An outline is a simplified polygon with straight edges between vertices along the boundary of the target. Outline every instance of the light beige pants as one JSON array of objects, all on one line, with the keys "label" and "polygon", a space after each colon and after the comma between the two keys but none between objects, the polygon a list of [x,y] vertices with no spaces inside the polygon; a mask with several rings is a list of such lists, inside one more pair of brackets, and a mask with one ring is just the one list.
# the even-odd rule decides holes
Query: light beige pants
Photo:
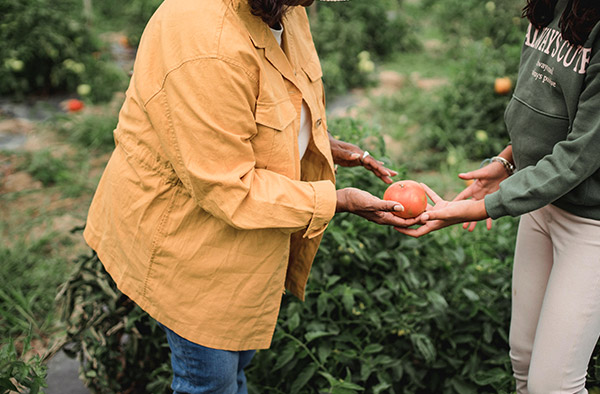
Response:
[{"label": "light beige pants", "polygon": [[510,333],[510,353],[518,394],[586,394],[585,381],[587,366],[600,333],[600,221],[581,218],[551,205],[523,216],[520,221],[513,269],[512,314]]}]

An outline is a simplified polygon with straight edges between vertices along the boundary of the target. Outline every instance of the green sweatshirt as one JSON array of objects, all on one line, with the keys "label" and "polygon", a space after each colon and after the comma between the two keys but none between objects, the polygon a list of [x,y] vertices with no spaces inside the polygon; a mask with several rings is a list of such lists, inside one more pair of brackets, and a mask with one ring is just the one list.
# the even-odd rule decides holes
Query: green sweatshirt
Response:
[{"label": "green sweatshirt", "polygon": [[551,204],[578,216],[600,220],[600,23],[596,25],[583,46],[574,46],[562,38],[558,22],[568,0],[559,0],[552,23],[548,27],[538,30],[530,24],[523,47],[518,79],[513,96],[506,109],[505,120],[512,144],[514,161],[518,171],[501,183],[499,191],[485,197],[485,206],[488,213],[492,218],[508,215],[517,216]]}]

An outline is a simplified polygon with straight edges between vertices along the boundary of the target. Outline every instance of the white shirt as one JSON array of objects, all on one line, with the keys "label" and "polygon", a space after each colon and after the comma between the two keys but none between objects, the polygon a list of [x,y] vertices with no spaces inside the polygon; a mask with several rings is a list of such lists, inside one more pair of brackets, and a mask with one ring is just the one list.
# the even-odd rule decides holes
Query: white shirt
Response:
[{"label": "white shirt", "polygon": [[[298,136],[298,144],[300,159],[304,156],[309,142],[310,141],[312,125],[310,113],[307,104],[303,99],[302,104],[301,113],[300,128]],[[280,46],[282,42],[283,27],[281,25],[280,30],[278,30],[271,28],[271,30]]]}]

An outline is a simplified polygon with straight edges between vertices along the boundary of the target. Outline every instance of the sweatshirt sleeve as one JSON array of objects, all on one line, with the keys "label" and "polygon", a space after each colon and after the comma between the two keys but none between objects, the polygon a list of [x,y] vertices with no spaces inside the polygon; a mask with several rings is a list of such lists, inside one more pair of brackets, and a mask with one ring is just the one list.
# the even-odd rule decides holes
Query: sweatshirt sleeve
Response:
[{"label": "sweatshirt sleeve", "polygon": [[569,192],[576,187],[600,168],[600,51],[598,51],[591,59],[584,82],[584,87],[579,98],[577,111],[567,138],[554,146],[552,153],[544,157],[535,165],[524,168],[502,182],[498,191],[485,197],[485,206],[490,217],[495,218],[507,215],[516,216],[538,209],[555,201]]},{"label": "sweatshirt sleeve", "polygon": [[336,197],[335,185],[329,181],[306,182],[293,180],[285,176],[263,168],[256,168],[252,139],[258,132],[254,115],[258,92],[258,80],[242,65],[226,58],[210,57],[188,61],[168,74],[160,91],[147,101],[146,110],[158,135],[162,148],[184,186],[201,209],[222,220],[232,227],[245,230],[275,228],[292,233],[306,228],[305,237],[312,238],[322,233],[335,213]]}]

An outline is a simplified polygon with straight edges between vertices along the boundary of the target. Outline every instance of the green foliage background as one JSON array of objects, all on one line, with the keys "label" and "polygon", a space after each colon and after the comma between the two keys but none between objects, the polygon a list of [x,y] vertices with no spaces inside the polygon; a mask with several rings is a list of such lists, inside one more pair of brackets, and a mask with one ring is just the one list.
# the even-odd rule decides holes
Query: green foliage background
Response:
[{"label": "green foliage background", "polygon": [[[333,218],[317,255],[308,285],[306,303],[285,295],[271,348],[257,353],[247,372],[251,393],[512,393],[513,385],[508,356],[511,262],[518,219],[506,218],[496,221],[491,232],[479,227],[472,233],[453,227],[416,240],[346,213]],[[410,169],[427,170],[445,177],[453,169],[450,158],[478,160],[496,154],[508,143],[502,117],[509,96],[497,96],[492,89],[496,77],[510,76],[514,83],[525,22],[519,18],[522,1],[424,0],[412,8],[424,20],[412,20],[404,11],[407,5],[401,0],[375,0],[332,4],[318,3],[316,14],[310,14],[315,42],[320,54],[329,99],[356,87],[370,86],[376,82],[368,61],[379,64],[422,51],[423,34],[437,33],[440,68],[455,67],[444,86],[427,94],[405,86],[410,95],[382,99],[378,113],[405,128],[406,111],[419,126],[417,135],[402,134],[418,143],[397,178],[427,175],[410,173]],[[11,388],[10,376],[33,392],[42,386],[46,368],[41,357],[24,358],[30,340],[52,332],[57,321],[53,302],[56,287],[63,281],[58,298],[68,342],[65,350],[81,361],[81,376],[92,392],[170,392],[169,352],[163,333],[143,311],[117,290],[94,254],[79,256],[67,281],[65,264],[50,251],[60,248],[61,238],[53,234],[36,241],[22,241],[0,248],[0,306],[1,338],[18,338],[16,347],[11,340],[0,346],[0,390]],[[92,85],[90,101],[104,101],[123,88],[127,75],[114,64],[108,44],[99,38],[102,32],[121,30],[135,47],[145,24],[161,0],[93,1],[93,15],[84,17],[80,0],[0,0],[0,94],[18,98],[40,93],[73,92],[81,82]],[[116,113],[97,110],[93,113],[55,117],[48,125],[78,152],[58,155],[49,148],[19,156],[20,166],[46,187],[58,189],[65,197],[91,193],[85,156],[112,150]],[[374,123],[339,118],[328,123],[340,138],[366,147],[375,156],[397,164],[397,158],[387,157],[383,131]],[[338,169],[338,187],[356,186],[381,197],[386,185],[362,169]],[[600,384],[599,348],[590,362],[588,387]],[[3,196],[3,202],[20,195]]]},{"label": "green foliage background", "polygon": [[365,86],[372,83],[372,72],[361,68],[361,53],[366,51],[370,59],[381,61],[388,59],[395,53],[402,51],[413,50],[419,47],[419,42],[412,26],[412,22],[402,11],[401,3],[393,0],[371,0],[367,1],[354,1],[347,3],[317,3],[316,15],[310,13],[312,34],[321,62],[326,93],[331,97],[341,94],[355,87]]},{"label": "green foliage background", "polygon": [[520,18],[521,10],[524,4],[521,0],[485,1],[477,0],[425,0],[425,7],[432,10],[433,20],[437,25],[443,37],[453,37],[444,42],[448,55],[457,60],[459,71],[448,84],[438,92],[438,97],[425,113],[426,119],[421,137],[423,145],[442,152],[450,147],[460,147],[468,158],[479,160],[496,155],[509,143],[502,115],[511,96],[497,95],[493,89],[495,78],[508,77],[515,83],[517,74],[521,47],[527,23],[525,19]]},{"label": "green foliage background", "polygon": [[16,347],[14,342],[11,337],[5,346],[0,347],[0,393],[22,392],[25,388],[29,394],[36,394],[40,392],[41,388],[46,387],[45,379],[47,372],[47,368],[38,354],[25,360],[25,354],[31,350],[30,343],[32,337],[30,333],[21,344],[22,347],[20,351]]},{"label": "green foliage background", "polygon": [[94,1],[93,4],[95,18],[95,22],[100,26],[102,30],[118,30],[123,29],[128,39],[129,44],[135,47],[139,44],[140,37],[146,24],[152,15],[164,0],[132,0],[125,2],[118,0],[105,0],[103,1]]},{"label": "green foliage background", "polygon": [[87,84],[91,86],[90,99],[94,101],[108,101],[114,92],[123,89],[126,79],[125,73],[114,64],[103,43],[85,20],[81,0],[30,0],[26,1],[14,0],[1,0],[0,5],[0,43],[0,94],[22,99],[29,94],[46,94],[60,92],[74,92],[79,84]]},{"label": "green foliage background", "polygon": [[18,242],[14,245],[0,245],[0,305],[0,393],[7,393],[15,388],[28,389],[30,393],[35,394],[44,386],[47,370],[45,357],[32,353],[31,340],[45,337],[45,333],[53,330],[58,318],[55,312],[54,297],[57,288],[67,275],[66,267],[60,264],[60,259],[51,254],[51,250],[60,241],[53,236],[49,236],[30,243]]}]

